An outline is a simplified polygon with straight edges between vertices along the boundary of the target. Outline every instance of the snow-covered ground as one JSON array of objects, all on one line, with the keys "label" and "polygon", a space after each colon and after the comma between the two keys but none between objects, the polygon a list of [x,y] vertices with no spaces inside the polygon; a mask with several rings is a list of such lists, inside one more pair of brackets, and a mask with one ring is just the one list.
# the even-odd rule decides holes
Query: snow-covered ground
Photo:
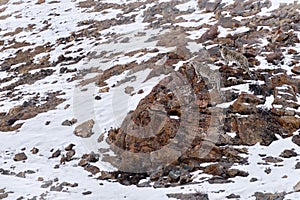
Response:
[{"label": "snow-covered ground", "polygon": [[[110,7],[97,12],[93,11],[93,5],[85,8],[79,6],[80,0],[66,0],[54,1],[48,0],[44,3],[37,4],[37,0],[31,1],[19,1],[12,0],[0,5],[0,41],[4,42],[1,47],[9,47],[13,43],[29,43],[25,46],[8,48],[0,51],[1,62],[8,58],[13,58],[18,51],[25,51],[48,43],[53,46],[46,52],[41,52],[34,56],[34,63],[38,63],[41,58],[49,56],[49,62],[56,62],[61,54],[72,57],[85,56],[78,63],[66,65],[69,69],[78,69],[73,73],[60,73],[61,63],[45,68],[54,70],[53,74],[31,84],[22,84],[16,87],[14,100],[9,97],[6,90],[0,90],[0,112],[8,112],[12,108],[29,100],[38,94],[42,104],[48,92],[62,91],[64,94],[57,96],[66,100],[54,109],[39,114],[31,119],[19,120],[15,123],[24,123],[20,129],[8,132],[0,132],[0,188],[9,193],[7,199],[17,199],[22,196],[26,199],[61,199],[97,199],[114,200],[123,199],[138,200],[169,199],[165,194],[176,193],[189,193],[200,192],[208,194],[209,198],[213,200],[223,199],[232,193],[240,195],[240,199],[255,199],[254,192],[272,193],[289,192],[293,191],[293,186],[300,181],[300,173],[295,169],[295,165],[298,161],[299,157],[283,159],[282,166],[270,165],[258,165],[262,160],[262,152],[268,156],[278,157],[283,149],[294,149],[300,155],[300,147],[291,142],[291,138],[280,139],[269,146],[262,146],[258,144],[248,147],[248,154],[240,154],[248,157],[249,165],[238,165],[233,167],[249,172],[249,177],[233,178],[234,183],[218,184],[210,184],[197,177],[197,172],[194,172],[194,182],[201,182],[176,187],[156,189],[152,187],[141,188],[134,186],[124,186],[118,183],[98,180],[96,175],[92,175],[81,167],[77,166],[80,157],[84,154],[108,146],[106,142],[97,143],[97,139],[101,133],[106,133],[111,127],[118,128],[128,112],[135,109],[141,99],[148,95],[156,84],[166,76],[162,75],[145,81],[151,70],[147,69],[134,71],[129,69],[106,80],[107,85],[111,87],[107,93],[99,93],[100,87],[96,86],[94,82],[84,85],[80,84],[83,79],[88,80],[92,79],[111,67],[118,65],[124,65],[132,62],[143,63],[161,53],[173,51],[176,47],[156,47],[157,40],[147,41],[148,39],[172,30],[166,30],[162,27],[153,29],[148,27],[149,23],[144,22],[144,12],[159,2],[170,2],[168,1],[129,1],[125,0],[115,1],[108,0],[95,2],[95,8],[99,4],[111,3]],[[196,27],[202,24],[217,24],[212,12],[204,13],[199,9],[197,0],[187,0],[176,6],[180,11],[195,9],[193,13],[180,16],[187,21],[175,23],[174,26],[187,27]],[[69,37],[72,32],[81,33],[84,29],[91,30],[87,21],[92,20],[104,21],[119,18],[118,14],[130,16],[134,19],[131,23],[109,26],[98,32],[98,37],[83,37],[79,40],[75,39],[66,43],[58,43],[59,39]],[[75,159],[55,169],[55,165],[59,164],[59,158],[49,158],[56,149],[64,150],[70,143],[75,144]],[[95,123],[94,130],[95,134],[90,138],[80,138],[73,134],[75,126],[89,119],[94,119]],[[0,89],[20,80],[22,76],[12,71],[0,71],[0,81],[9,76],[13,79],[0,83]],[[52,187],[65,182],[79,185],[74,187],[64,186],[62,191],[51,191],[50,187],[40,187],[48,181],[53,181]],[[257,15],[268,15],[282,3],[294,3],[294,0],[272,0],[272,6]],[[234,30],[221,28],[219,37],[225,37],[225,35],[249,31],[247,27],[241,27]],[[250,93],[248,83],[226,88],[221,91],[232,90]],[[198,39],[207,29],[188,31],[190,40]],[[96,68],[97,72],[88,72],[83,78],[72,81],[66,81],[78,73]],[[99,161],[94,164],[102,170],[109,171],[115,169],[108,163]],[[123,14],[126,6],[136,2],[142,4],[128,14]],[[13,160],[14,155],[23,151],[27,156],[27,160],[17,162]],[[126,87],[133,87],[135,93],[142,89],[144,93],[132,95],[123,93]],[[74,126],[62,126],[62,122],[75,118],[79,121]],[[144,49],[150,50],[156,48],[156,52],[149,52],[131,55],[124,54]],[[260,65],[254,69],[273,68],[262,59]],[[269,96],[263,107],[271,108],[274,97]],[[116,87],[112,87],[116,83],[132,76],[137,77]],[[300,195],[296,193],[285,195],[285,199],[298,199]],[[188,48],[192,51],[197,51],[199,47],[196,43],[191,42]],[[219,107],[229,107],[233,102],[220,104]],[[263,172],[268,166],[272,170],[270,175]],[[234,0],[222,0],[225,5],[231,4]],[[40,151],[36,154],[32,154],[31,150],[35,147]],[[17,62],[11,69],[19,67],[23,62]],[[288,73],[292,73],[290,67],[282,66]],[[25,178],[16,176],[20,172],[25,172]],[[19,33],[10,34],[18,28],[22,28]],[[101,95],[101,101],[94,100],[97,95]],[[252,178],[257,178],[257,182],[248,182]],[[129,42],[120,42],[128,36]],[[29,70],[33,74],[41,69]],[[10,170],[6,176],[3,170]],[[82,194],[91,190],[91,194]],[[299,50],[299,44],[294,48]],[[33,173],[25,171],[32,169]],[[205,179],[212,177],[208,174]],[[83,21],[87,24],[80,25]]]}]

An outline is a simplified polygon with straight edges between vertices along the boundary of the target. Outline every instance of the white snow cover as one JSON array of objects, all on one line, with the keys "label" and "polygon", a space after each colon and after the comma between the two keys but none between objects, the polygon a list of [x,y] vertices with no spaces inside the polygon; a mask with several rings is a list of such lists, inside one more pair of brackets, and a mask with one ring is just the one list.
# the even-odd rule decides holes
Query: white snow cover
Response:
[{"label": "white snow cover", "polygon": [[[62,91],[66,94],[59,96],[67,100],[55,109],[38,115],[31,119],[25,120],[23,125],[19,130],[12,132],[0,132],[0,169],[10,170],[17,172],[33,170],[34,174],[26,174],[26,178],[0,174],[0,188],[10,191],[8,199],[27,198],[39,197],[43,193],[47,193],[46,199],[94,199],[117,200],[121,199],[138,200],[169,199],[165,194],[176,193],[189,193],[199,191],[208,194],[210,200],[221,200],[233,193],[241,195],[240,199],[255,200],[253,194],[258,191],[271,193],[287,191],[293,191],[293,187],[300,179],[299,172],[295,172],[295,165],[297,157],[283,160],[283,166],[267,165],[257,165],[263,160],[259,155],[262,151],[269,156],[278,157],[283,149],[294,149],[300,155],[299,146],[295,145],[290,138],[283,139],[278,136],[279,140],[266,147],[257,144],[248,148],[249,165],[238,165],[233,167],[249,172],[249,177],[234,178],[234,183],[222,184],[211,184],[204,182],[177,187],[157,189],[151,187],[147,188],[139,188],[135,186],[124,186],[118,183],[98,180],[80,167],[73,167],[78,164],[78,160],[71,161],[57,169],[53,167],[59,162],[55,159],[48,159],[52,154],[50,150],[62,149],[72,142],[76,145],[76,157],[106,146],[106,142],[96,144],[91,142],[96,136],[91,139],[81,139],[73,134],[74,126],[61,126],[62,122],[67,119],[78,118],[78,124],[92,118],[96,121],[95,132],[106,132],[112,127],[118,127],[128,112],[135,109],[140,100],[150,93],[152,89],[164,76],[156,77],[144,82],[150,70],[146,69],[132,74],[127,71],[119,75],[114,76],[106,81],[109,86],[129,76],[136,76],[136,80],[128,82],[112,89],[109,93],[101,93],[101,101],[96,101],[95,97],[98,93],[99,88],[93,83],[83,86],[79,86],[80,81],[66,82],[66,78],[71,78],[72,74],[59,74],[59,68],[51,67],[55,72],[51,75],[31,85],[25,84],[16,88],[25,95],[21,100],[13,100],[6,97],[6,93],[0,91],[0,112],[7,112],[13,107],[21,104],[32,97],[34,93],[40,93],[42,98],[47,92]],[[87,12],[91,8],[80,8],[76,5],[81,1],[67,0],[62,0],[56,3],[46,0],[46,4],[36,4],[37,0],[21,1],[10,0],[7,4],[1,5],[0,8],[6,8],[0,15],[12,15],[0,21],[0,32],[1,40],[8,41],[14,39],[18,42],[29,42],[30,46],[6,50],[0,53],[0,59],[11,57],[20,49],[26,50],[49,42],[54,45],[57,39],[69,36],[71,32],[77,32],[85,27],[77,24],[84,20],[101,20],[112,19],[124,11],[120,9],[109,8],[101,12]],[[150,42],[144,42],[151,37],[161,33],[161,29],[146,29],[148,23],[143,23],[143,11],[147,8],[161,2],[170,2],[170,0],[159,0],[137,11],[134,23],[115,26],[99,32],[101,44],[95,45],[96,41],[92,39],[86,39],[82,41],[73,41],[71,51],[81,48],[86,52],[96,52],[98,56],[103,50],[116,55],[113,59],[105,58],[86,59],[67,67],[81,69],[89,69],[95,67],[102,71],[118,64],[125,64],[134,61],[141,64],[159,53],[150,53],[140,56],[124,56],[124,53],[144,48],[151,49],[157,48],[156,41]],[[195,8],[195,13],[181,16],[186,21],[175,24],[183,27],[196,27],[203,23],[215,24],[212,13],[205,13],[197,8],[198,0],[188,0],[175,7],[182,11]],[[68,187],[68,192],[57,192],[41,187],[43,182],[37,180],[41,176],[45,181],[59,178],[58,183],[65,181],[71,183],[78,183],[78,187]],[[282,3],[294,3],[294,0],[272,0],[272,6],[257,15],[269,15]],[[50,61],[56,61],[59,55],[65,52],[64,45],[56,44],[50,52]],[[19,27],[25,28],[30,24],[35,24],[35,32],[23,31],[13,36],[3,36]],[[233,89],[240,93],[244,92],[249,93],[249,82],[238,86],[222,88],[222,92]],[[107,35],[112,33],[120,34],[118,41],[126,37],[130,38],[130,43],[108,42]],[[232,31],[219,27],[220,33],[219,37],[247,31],[245,26]],[[134,2],[147,2],[144,0],[104,0],[100,3],[110,3],[124,5]],[[23,147],[28,159],[24,162],[16,162],[12,159],[15,154],[21,152]],[[127,86],[132,86],[136,92],[143,88],[144,93],[131,96],[123,92]],[[189,31],[189,38],[193,40],[199,38],[207,29],[196,31]],[[109,171],[115,169],[108,163],[100,161],[95,164],[101,169]],[[263,59],[258,57],[261,65],[250,70],[274,68]],[[275,96],[268,96],[263,107],[271,109]],[[8,82],[0,83],[0,89],[17,81],[19,76]],[[196,52],[199,48],[195,42],[189,42],[189,49]],[[287,194],[285,199],[299,199],[299,193]],[[12,73],[0,71],[0,80],[13,75]],[[175,48],[158,48],[160,53],[169,52]],[[202,178],[207,179],[211,176],[198,176],[195,171],[195,183]],[[262,168],[271,167],[271,176],[264,173]],[[34,155],[29,151],[34,147],[38,147],[39,153]],[[228,102],[216,106],[226,108],[234,102]],[[45,30],[39,31],[48,24],[42,23],[46,20],[52,25]],[[41,53],[35,57],[34,62],[48,53]],[[232,4],[234,0],[221,0],[226,5]],[[291,73],[290,66],[284,65],[280,67]],[[146,32],[144,37],[134,37],[139,32]],[[253,176],[259,180],[252,183],[248,182]],[[72,52],[69,56],[79,56],[80,52]],[[88,74],[85,79],[93,77],[98,74]],[[91,195],[81,195],[86,191],[92,191]],[[49,125],[45,126],[46,121],[52,121]],[[227,133],[233,137],[237,133]],[[51,13],[60,15],[51,17]],[[69,109],[63,109],[69,103]],[[283,174],[289,178],[282,179]],[[298,103],[300,98],[298,94]]]}]

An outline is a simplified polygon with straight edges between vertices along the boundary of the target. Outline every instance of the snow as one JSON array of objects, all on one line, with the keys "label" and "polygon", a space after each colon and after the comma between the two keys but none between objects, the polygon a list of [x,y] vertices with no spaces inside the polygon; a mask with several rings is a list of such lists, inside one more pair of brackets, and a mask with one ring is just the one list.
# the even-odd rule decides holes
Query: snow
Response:
[{"label": "snow", "polygon": [[[31,98],[38,92],[43,99],[49,91],[62,91],[66,94],[59,96],[66,100],[55,109],[42,113],[31,119],[16,122],[25,122],[19,130],[10,132],[0,132],[0,168],[7,169],[16,172],[28,170],[34,170],[35,174],[26,174],[26,178],[21,178],[11,175],[1,175],[0,182],[0,187],[13,192],[9,194],[9,199],[16,199],[22,196],[29,199],[47,192],[46,199],[100,199],[111,200],[122,199],[139,200],[168,199],[166,194],[173,193],[189,193],[197,191],[208,193],[210,200],[224,199],[228,195],[232,193],[241,195],[241,199],[256,199],[252,196],[256,191],[267,192],[273,192],[292,191],[294,186],[300,179],[294,167],[298,157],[283,160],[282,166],[256,164],[263,161],[259,155],[262,151],[269,156],[278,157],[283,149],[294,149],[300,155],[299,146],[295,145],[290,138],[280,138],[267,147],[257,144],[248,148],[248,155],[242,154],[240,156],[249,157],[249,165],[236,165],[232,168],[248,171],[251,176],[244,178],[233,178],[234,183],[212,185],[204,181],[199,184],[192,184],[179,187],[157,189],[151,188],[138,188],[134,186],[125,186],[112,182],[98,180],[80,167],[73,167],[78,165],[78,160],[74,160],[63,165],[58,169],[54,169],[55,165],[59,163],[59,159],[48,159],[51,155],[50,149],[62,149],[72,142],[75,146],[77,159],[83,154],[108,146],[106,142],[96,143],[97,134],[88,139],[81,139],[73,134],[74,126],[61,126],[62,122],[67,119],[77,118],[78,124],[90,119],[94,119],[96,123],[93,132],[106,133],[112,127],[119,127],[128,112],[135,109],[141,99],[148,95],[156,84],[166,76],[162,75],[145,81],[150,72],[148,68],[134,72],[126,71],[105,81],[109,86],[134,75],[136,79],[112,88],[108,93],[99,93],[99,88],[93,83],[83,86],[79,86],[80,80],[67,83],[66,78],[71,78],[73,74],[59,74],[60,65],[50,69],[57,70],[51,75],[30,85],[26,84],[16,87],[17,91],[23,94],[20,100],[9,99],[4,92],[0,92],[0,112],[7,112],[13,107]],[[17,49],[10,49],[0,52],[2,58],[12,57],[16,51],[29,49],[49,42],[54,45],[53,50],[34,56],[34,63],[44,56],[50,55],[50,62],[57,60],[58,56],[65,53],[64,44],[56,45],[56,40],[62,37],[68,37],[70,33],[82,30],[88,26],[78,26],[79,22],[86,20],[97,20],[101,21],[115,18],[119,14],[123,14],[123,10],[111,8],[99,12],[89,12],[91,8],[83,8],[76,7],[79,1],[65,0],[58,3],[48,3],[39,5],[34,1],[23,1],[18,5],[11,1],[6,5],[0,6],[0,8],[6,7],[1,16],[13,14],[0,22],[0,34],[4,43],[4,47],[8,47],[8,41],[14,39],[19,42],[30,42],[30,46]],[[143,22],[143,11],[156,4],[151,2],[144,8],[129,14],[137,14],[133,23],[110,27],[99,32],[99,41],[91,38],[83,41],[72,41],[73,47],[66,49],[74,51],[67,55],[77,57],[80,53],[74,52],[81,47],[85,53],[95,51],[98,56],[105,51],[109,52],[102,58],[85,59],[67,67],[80,70],[94,68],[105,70],[113,66],[135,62],[139,64],[159,54],[171,51],[175,48],[156,47],[157,41],[146,42],[149,38],[163,33],[163,28],[157,29],[150,29],[146,27],[150,24]],[[184,27],[197,27],[206,23],[212,25],[216,23],[213,13],[204,13],[198,9],[198,0],[190,0],[176,6],[180,11],[195,9],[194,13],[180,16],[187,21],[175,24]],[[42,177],[45,181],[59,178],[58,184],[64,181],[80,184],[74,188],[68,187],[68,192],[49,192],[49,188],[41,188],[43,181],[38,181],[38,177]],[[233,90],[237,93],[250,93],[249,84],[256,81],[249,81],[237,86],[222,88],[222,92]],[[271,15],[271,11],[279,7],[280,3],[293,3],[295,0],[273,0],[270,9],[265,9],[257,15]],[[228,34],[247,32],[248,28],[242,27],[232,30],[219,27],[220,37],[224,37]],[[276,68],[267,62],[265,57],[256,56],[261,64],[251,70]],[[275,96],[271,95],[266,98],[265,104],[257,106],[269,109],[281,107],[273,104]],[[36,24],[33,31],[24,31],[12,36],[4,34],[14,31],[17,27],[26,28],[30,24]],[[155,53],[142,53],[124,57],[124,53],[142,49],[155,49],[159,51]],[[13,162],[13,155],[23,151],[29,156],[26,162]],[[190,40],[199,39],[208,28],[194,31],[188,31]],[[100,3],[111,3],[125,5],[138,1],[130,0],[104,0]],[[187,48],[195,53],[204,47],[196,42],[189,42]],[[114,169],[109,163],[99,162],[95,164],[102,170],[110,171]],[[7,77],[12,76],[13,72],[0,71],[0,81]],[[0,89],[19,80],[20,76],[1,84]],[[124,89],[129,86],[133,87],[135,95],[124,94]],[[228,108],[234,101],[218,104],[217,107]],[[119,34],[113,42],[107,43],[110,34]],[[194,173],[195,180],[212,176]],[[100,74],[95,72],[85,75],[84,79],[95,77]],[[297,199],[299,195],[295,194],[287,194],[286,199]],[[266,38],[261,38],[261,48],[269,43]],[[118,43],[125,37],[130,37],[130,43]],[[281,67],[291,74],[291,67],[283,64]],[[29,151],[36,146],[40,151],[35,155]],[[270,176],[263,172],[267,166],[272,169]],[[48,21],[50,25],[45,31],[39,31],[46,26],[43,21]],[[92,195],[82,196],[83,191],[92,191]],[[145,36],[136,37],[137,32],[145,32]],[[184,60],[173,66],[178,70]],[[227,5],[233,3],[233,0],[222,0]],[[257,182],[248,182],[253,177],[259,178]],[[102,99],[98,101],[94,100],[96,95],[100,95]],[[226,133],[231,137],[235,137],[238,133]],[[10,68],[14,69],[25,63],[20,63]],[[286,56],[285,63],[291,60],[291,56]],[[136,94],[141,88],[145,92],[141,94]],[[156,2],[170,2],[170,0],[160,0]],[[157,64],[163,65],[165,60],[163,59]],[[61,15],[55,17],[50,14],[56,13]],[[276,89],[287,89],[284,85]],[[297,94],[297,102],[300,102],[300,96]],[[170,116],[174,119],[181,119],[177,116]],[[63,109],[69,103],[69,109]],[[293,48],[300,49],[299,44]],[[283,174],[289,178],[282,179]],[[39,70],[31,70],[31,74]],[[46,121],[50,121],[49,125],[45,125]],[[211,65],[212,70],[217,66]],[[100,41],[100,45],[93,44]],[[271,27],[262,27],[269,30]],[[157,18],[163,17],[156,14]],[[204,166],[213,163],[205,163]],[[224,189],[224,192],[216,192]],[[210,48],[215,45],[205,47]]]}]

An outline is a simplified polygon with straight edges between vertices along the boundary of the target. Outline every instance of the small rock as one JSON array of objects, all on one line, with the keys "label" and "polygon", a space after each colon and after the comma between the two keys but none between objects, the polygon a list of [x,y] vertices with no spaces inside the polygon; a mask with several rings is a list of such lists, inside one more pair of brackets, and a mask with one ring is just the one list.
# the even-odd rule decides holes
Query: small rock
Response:
[{"label": "small rock", "polygon": [[57,185],[59,186],[52,186],[50,187],[50,191],[53,191],[60,192],[64,189],[63,188],[62,184]]},{"label": "small rock", "polygon": [[283,162],[283,159],[270,156],[267,157],[262,159],[265,161],[270,163],[274,163]]},{"label": "small rock", "polygon": [[8,197],[8,193],[2,193],[4,194],[0,194],[0,199],[4,199]]},{"label": "small rock", "polygon": [[266,59],[268,63],[270,63],[275,64],[275,65],[279,63],[279,61],[281,61],[284,57],[282,53],[280,52],[274,52],[276,53],[271,53],[266,56]]},{"label": "small rock", "polygon": [[77,119],[72,118],[74,119],[70,120],[66,120],[63,122],[62,123],[63,126],[71,126],[77,122]]},{"label": "small rock", "polygon": [[92,165],[88,165],[84,167],[85,170],[93,174],[94,175],[100,172],[100,169],[97,167]]},{"label": "small rock", "polygon": [[297,54],[297,51],[294,49],[288,49],[288,54]]},{"label": "small rock", "polygon": [[15,176],[22,178],[26,178],[25,173],[26,172],[20,172]]},{"label": "small rock", "polygon": [[57,150],[53,153],[52,154],[50,158],[55,158],[60,156],[61,154],[61,150],[59,149]]},{"label": "small rock", "polygon": [[127,94],[131,94],[134,90],[135,89],[131,86],[127,86],[126,88],[125,86],[125,91],[123,91]]},{"label": "small rock", "polygon": [[297,153],[292,150],[284,150],[280,155],[280,157],[287,158],[296,157],[297,155]]},{"label": "small rock", "polygon": [[104,93],[109,92],[110,88],[109,87],[105,87],[100,89],[99,88],[99,93]]},{"label": "small rock", "polygon": [[73,147],[77,145],[70,143],[72,144],[69,144],[66,148],[65,146],[65,151],[69,151],[72,150]]},{"label": "small rock", "polygon": [[256,182],[258,179],[254,177],[250,179],[250,182]]},{"label": "small rock", "polygon": [[299,147],[300,145],[300,135],[294,135],[292,138],[292,142],[298,145]]},{"label": "small rock", "polygon": [[91,154],[86,154],[82,156],[82,158],[87,160],[89,162],[95,162],[99,161],[99,154],[95,154],[94,152],[89,153]]},{"label": "small rock", "polygon": [[76,153],[75,150],[71,150],[66,153],[66,157],[67,161],[70,161],[75,154]]},{"label": "small rock", "polygon": [[170,174],[168,175],[171,180],[171,182],[178,182],[181,175],[181,174],[180,170],[172,170],[168,173]]},{"label": "small rock", "polygon": [[241,198],[240,197],[240,195],[231,194],[227,196],[226,197],[226,198],[231,199]]},{"label": "small rock", "polygon": [[100,135],[97,140],[98,143],[101,143],[104,139],[105,133],[104,133],[100,134]]},{"label": "small rock", "polygon": [[38,177],[37,181],[44,181],[43,177]]},{"label": "small rock", "polygon": [[45,125],[49,125],[50,123],[50,121],[46,121],[45,124]]},{"label": "small rock", "polygon": [[272,170],[270,169],[272,168],[269,167],[265,168],[264,172],[267,174],[270,174]]},{"label": "small rock", "polygon": [[272,194],[273,193],[267,193],[257,192],[253,195],[256,197],[256,200],[283,200],[285,195],[287,194],[285,192]]},{"label": "small rock", "polygon": [[137,92],[137,94],[141,94],[145,92],[143,91],[145,90],[141,89]]},{"label": "small rock", "polygon": [[93,193],[90,191],[86,191],[81,193],[84,195],[89,195]]},{"label": "small rock", "polygon": [[95,123],[93,119],[86,121],[76,127],[74,131],[74,134],[77,136],[84,138],[90,137],[93,133],[93,131],[92,130]]},{"label": "small rock", "polygon": [[98,94],[96,97],[95,95],[95,100],[101,100],[102,99]]},{"label": "small rock", "polygon": [[297,162],[295,166],[295,169],[300,169],[300,162]]},{"label": "small rock", "polygon": [[16,161],[22,161],[27,159],[27,157],[25,153],[23,152],[21,153],[19,153],[14,156],[13,160]]},{"label": "small rock", "polygon": [[53,182],[52,180],[48,180],[50,181],[45,181],[41,186],[41,188],[47,188],[54,183]]},{"label": "small rock", "polygon": [[35,147],[34,147],[30,150],[32,154],[37,154],[39,151],[39,149]]},{"label": "small rock", "polygon": [[300,66],[296,66],[294,67],[293,67],[291,71],[296,74],[299,75],[300,73]]},{"label": "small rock", "polygon": [[38,0],[36,4],[40,4],[45,3],[45,0]]},{"label": "small rock", "polygon": [[88,161],[84,159],[81,159],[78,164],[78,166],[84,167],[85,166],[88,164]]},{"label": "small rock", "polygon": [[300,180],[294,187],[294,191],[296,192],[300,192]]}]

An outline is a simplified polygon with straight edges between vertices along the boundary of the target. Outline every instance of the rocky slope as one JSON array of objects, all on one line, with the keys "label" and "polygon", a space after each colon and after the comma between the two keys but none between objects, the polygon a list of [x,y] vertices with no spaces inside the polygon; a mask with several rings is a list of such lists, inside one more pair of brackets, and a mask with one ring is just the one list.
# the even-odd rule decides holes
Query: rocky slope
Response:
[{"label": "rocky slope", "polygon": [[[0,1],[0,42],[1,46],[0,75],[0,176],[0,198],[16,199],[97,198],[112,199],[262,199],[296,199],[300,190],[299,182],[300,124],[300,63],[300,3],[296,1],[217,0],[213,1],[204,0],[170,1],[151,0],[135,1],[47,1],[27,1]],[[219,52],[220,44],[243,54],[250,62],[250,70],[258,79],[254,80],[233,62],[226,65]],[[210,69],[209,76],[199,76],[192,65],[205,63]]]}]

